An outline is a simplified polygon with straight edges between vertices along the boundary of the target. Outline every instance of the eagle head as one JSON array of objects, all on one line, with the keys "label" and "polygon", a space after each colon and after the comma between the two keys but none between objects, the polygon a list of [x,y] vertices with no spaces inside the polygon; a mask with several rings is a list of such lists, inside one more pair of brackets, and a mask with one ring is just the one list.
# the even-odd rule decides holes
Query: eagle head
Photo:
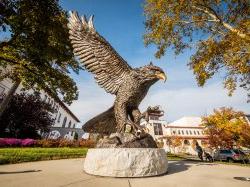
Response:
[{"label": "eagle head", "polygon": [[166,75],[162,69],[156,66],[155,67],[151,61],[150,64],[142,67],[140,69],[139,67],[140,73],[144,78],[145,80],[150,81],[154,81],[163,80],[165,82],[167,78]]}]

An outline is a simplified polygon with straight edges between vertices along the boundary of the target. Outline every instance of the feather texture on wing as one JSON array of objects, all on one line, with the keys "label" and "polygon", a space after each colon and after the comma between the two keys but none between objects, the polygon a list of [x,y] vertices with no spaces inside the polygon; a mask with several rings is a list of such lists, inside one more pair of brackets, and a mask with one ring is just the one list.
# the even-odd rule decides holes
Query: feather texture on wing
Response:
[{"label": "feather texture on wing", "polygon": [[87,23],[85,16],[80,18],[76,12],[70,12],[69,22],[68,25],[70,37],[71,42],[74,50],[74,54],[78,56],[86,69],[88,71],[93,73],[97,83],[106,90],[107,93],[116,94],[119,88],[125,77],[129,74],[132,69],[127,63],[113,48],[95,29],[93,25],[93,17],[92,15]]}]

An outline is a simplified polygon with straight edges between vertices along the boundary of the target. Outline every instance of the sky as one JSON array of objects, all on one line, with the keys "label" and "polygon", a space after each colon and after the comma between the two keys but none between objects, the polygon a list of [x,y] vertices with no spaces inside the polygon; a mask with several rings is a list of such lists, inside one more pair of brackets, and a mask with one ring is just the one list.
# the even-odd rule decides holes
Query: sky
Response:
[{"label": "sky", "polygon": [[[142,102],[140,106],[142,112],[149,106],[153,106],[160,105],[165,112],[163,119],[169,122],[176,120],[184,116],[201,116],[211,114],[214,108],[223,107],[233,107],[234,109],[243,111],[250,114],[250,104],[246,103],[247,97],[245,91],[239,88],[230,98],[227,94],[227,92],[223,87],[223,73],[217,74],[214,78],[210,79],[204,87],[198,87],[194,75],[187,65],[191,56],[195,49],[188,50],[179,56],[175,56],[172,49],[167,50],[165,56],[160,59],[155,59],[154,54],[156,51],[156,46],[151,46],[145,47],[143,40],[143,35],[145,32],[143,8],[143,1],[139,0],[128,0],[124,1],[110,0],[61,0],[60,5],[66,10],[73,10],[78,11],[79,15],[85,15],[88,17],[94,14],[94,24],[96,29],[116,50],[132,67],[139,67],[147,64],[151,61],[156,65],[162,68],[166,73],[168,78],[166,83],[159,81],[151,87],[148,94]],[[102,112],[106,110],[113,105],[114,100],[114,96],[107,93],[96,84],[92,74],[82,70],[79,75],[73,74],[71,75],[76,82],[79,89],[79,99],[69,107],[72,111],[83,123]]]}]

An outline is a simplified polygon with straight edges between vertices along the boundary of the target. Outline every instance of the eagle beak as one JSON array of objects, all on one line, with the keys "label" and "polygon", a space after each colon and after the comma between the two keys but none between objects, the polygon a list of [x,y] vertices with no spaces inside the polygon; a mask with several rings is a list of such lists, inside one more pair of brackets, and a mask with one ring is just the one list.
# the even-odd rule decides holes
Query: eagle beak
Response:
[{"label": "eagle beak", "polygon": [[158,73],[160,74],[156,74],[156,77],[159,79],[164,80],[162,81],[166,82],[166,77],[165,73]]}]

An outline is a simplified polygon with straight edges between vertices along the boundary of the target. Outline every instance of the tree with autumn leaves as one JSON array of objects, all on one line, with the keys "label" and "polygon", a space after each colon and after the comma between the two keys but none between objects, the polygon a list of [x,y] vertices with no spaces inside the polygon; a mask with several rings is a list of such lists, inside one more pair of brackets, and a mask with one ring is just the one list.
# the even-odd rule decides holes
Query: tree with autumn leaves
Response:
[{"label": "tree with autumn leaves", "polygon": [[175,154],[176,148],[177,148],[181,146],[182,144],[182,139],[178,136],[170,136],[166,137],[166,142],[167,144],[173,151]]},{"label": "tree with autumn leaves", "polygon": [[209,146],[212,148],[231,148],[234,146],[241,147],[241,146],[245,147],[250,148],[250,125],[247,121],[244,113],[239,111],[235,111],[231,108],[221,108],[219,109],[215,109],[213,114],[210,115],[202,118],[202,124],[205,128],[206,135],[207,133]]},{"label": "tree with autumn leaves", "polygon": [[146,23],[145,21],[146,28],[145,41],[146,45],[155,44],[157,47],[156,57],[159,58],[164,55],[168,48],[173,48],[176,55],[180,54],[187,48],[196,50],[191,57],[188,65],[195,75],[199,86],[203,86],[205,82],[219,72],[224,74],[224,87],[229,90],[229,96],[239,86],[245,88],[248,94],[250,102],[250,21],[249,17],[250,13],[250,0],[189,0],[146,0],[145,7]]}]

